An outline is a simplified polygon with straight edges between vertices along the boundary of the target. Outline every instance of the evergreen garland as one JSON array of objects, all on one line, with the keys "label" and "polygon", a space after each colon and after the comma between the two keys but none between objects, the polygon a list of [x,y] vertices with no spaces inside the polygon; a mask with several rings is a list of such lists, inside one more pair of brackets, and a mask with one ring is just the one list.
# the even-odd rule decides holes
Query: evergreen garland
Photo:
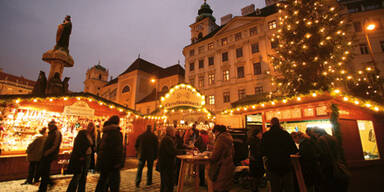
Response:
[{"label": "evergreen garland", "polygon": [[339,109],[337,105],[332,103],[331,108],[332,113],[331,111],[330,121],[333,127],[333,133],[337,140],[340,147],[339,151],[341,159],[342,159],[344,163],[345,161],[344,151],[342,145],[343,141],[342,140],[342,136],[339,121],[338,123],[339,117]]}]

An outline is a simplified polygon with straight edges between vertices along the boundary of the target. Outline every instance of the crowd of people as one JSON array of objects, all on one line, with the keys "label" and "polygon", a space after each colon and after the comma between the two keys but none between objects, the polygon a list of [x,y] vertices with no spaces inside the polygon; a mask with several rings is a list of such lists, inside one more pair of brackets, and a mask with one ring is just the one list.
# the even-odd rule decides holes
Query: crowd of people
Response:
[{"label": "crowd of people", "polygon": [[[270,129],[264,133],[259,129],[252,129],[248,134],[247,144],[249,148],[249,177],[252,191],[257,191],[265,177],[270,183],[271,192],[278,192],[282,191],[289,192],[298,190],[297,180],[291,161],[291,155],[300,154],[300,162],[307,191],[312,192],[335,191],[348,191],[349,174],[342,157],[341,147],[335,138],[319,128],[313,128],[307,129],[306,133],[294,132],[290,134],[281,127],[278,118],[272,118]],[[143,169],[147,165],[146,185],[152,185],[153,166],[160,173],[161,185],[160,192],[172,192],[178,183],[181,161],[176,156],[191,151],[199,153],[210,151],[210,168],[206,178],[204,165],[198,165],[193,168],[199,169],[200,186],[206,186],[206,179],[212,181],[214,192],[226,192],[231,188],[235,171],[234,158],[234,139],[224,125],[215,125],[212,130],[197,130],[195,125],[185,132],[170,126],[165,128],[164,135],[156,136],[152,127],[148,125],[145,132],[137,137],[135,145],[138,162],[136,181],[136,187],[140,187]],[[77,191],[81,192],[85,190],[87,175],[90,168],[98,170],[100,174],[96,188],[96,192],[119,191],[120,185],[120,171],[124,165],[125,159],[122,134],[119,125],[119,117],[113,116],[104,123],[102,130],[102,136],[96,147],[95,134],[95,127],[93,123],[89,123],[86,129],[79,131],[75,139],[67,171],[73,175],[67,189],[68,192]],[[51,162],[58,156],[62,136],[54,121],[48,124],[48,135],[45,134],[45,129],[40,130],[40,135],[28,146],[27,153],[30,164],[27,178],[24,184],[31,184],[40,180],[39,192],[47,191],[48,185],[55,185],[49,176]],[[97,160],[95,165],[94,156],[97,151]]]}]

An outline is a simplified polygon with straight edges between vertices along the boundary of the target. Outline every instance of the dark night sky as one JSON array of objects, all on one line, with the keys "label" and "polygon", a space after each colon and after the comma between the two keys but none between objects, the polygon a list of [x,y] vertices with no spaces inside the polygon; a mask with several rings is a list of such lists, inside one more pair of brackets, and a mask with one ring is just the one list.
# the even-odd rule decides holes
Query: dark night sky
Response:
[{"label": "dark night sky", "polygon": [[[36,80],[40,69],[49,74],[49,65],[41,60],[42,54],[55,45],[55,38],[57,27],[68,13],[72,18],[73,25],[69,48],[70,54],[74,57],[75,63],[74,67],[64,69],[64,76],[71,76],[70,87],[71,91],[82,91],[86,70],[100,61],[102,65],[109,69],[111,75],[115,77],[127,68],[140,54],[142,58],[164,67],[176,64],[178,60],[184,65],[183,47],[190,43],[190,30],[189,25],[193,23],[199,8],[203,0],[74,0],[0,0],[0,66],[5,72],[17,75],[21,75],[32,80]],[[265,0],[208,0],[207,2],[213,9],[217,24],[220,24],[220,17],[230,13],[236,16],[241,15],[241,8],[253,3],[258,9],[265,6]]]}]

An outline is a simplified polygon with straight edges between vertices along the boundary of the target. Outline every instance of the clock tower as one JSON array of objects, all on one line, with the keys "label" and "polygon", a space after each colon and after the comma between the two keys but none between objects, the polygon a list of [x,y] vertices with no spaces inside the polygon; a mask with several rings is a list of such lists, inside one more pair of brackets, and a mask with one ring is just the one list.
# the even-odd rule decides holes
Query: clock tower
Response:
[{"label": "clock tower", "polygon": [[206,0],[204,0],[204,3],[203,3],[198,11],[198,15],[196,18],[196,22],[190,25],[191,31],[191,42],[194,43],[205,37],[205,36],[209,34],[216,29],[217,29],[218,25],[215,23],[216,19],[212,16],[213,11],[210,7],[206,2]]}]

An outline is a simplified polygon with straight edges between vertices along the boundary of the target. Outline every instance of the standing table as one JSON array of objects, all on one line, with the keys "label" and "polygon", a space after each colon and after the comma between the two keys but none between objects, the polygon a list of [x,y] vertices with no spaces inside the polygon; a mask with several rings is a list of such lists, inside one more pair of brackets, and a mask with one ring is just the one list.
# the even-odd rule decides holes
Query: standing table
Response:
[{"label": "standing table", "polygon": [[[177,188],[177,192],[182,192],[183,190],[184,181],[185,177],[186,165],[189,164],[192,166],[194,165],[198,167],[198,165],[205,165],[205,176],[207,180],[208,190],[208,192],[213,192],[213,185],[211,180],[209,179],[208,174],[209,167],[210,157],[206,156],[183,155],[177,155],[177,158],[181,160],[180,172],[179,177]],[[199,190],[199,169],[200,168],[196,168],[195,181],[195,191],[198,192]]]}]

